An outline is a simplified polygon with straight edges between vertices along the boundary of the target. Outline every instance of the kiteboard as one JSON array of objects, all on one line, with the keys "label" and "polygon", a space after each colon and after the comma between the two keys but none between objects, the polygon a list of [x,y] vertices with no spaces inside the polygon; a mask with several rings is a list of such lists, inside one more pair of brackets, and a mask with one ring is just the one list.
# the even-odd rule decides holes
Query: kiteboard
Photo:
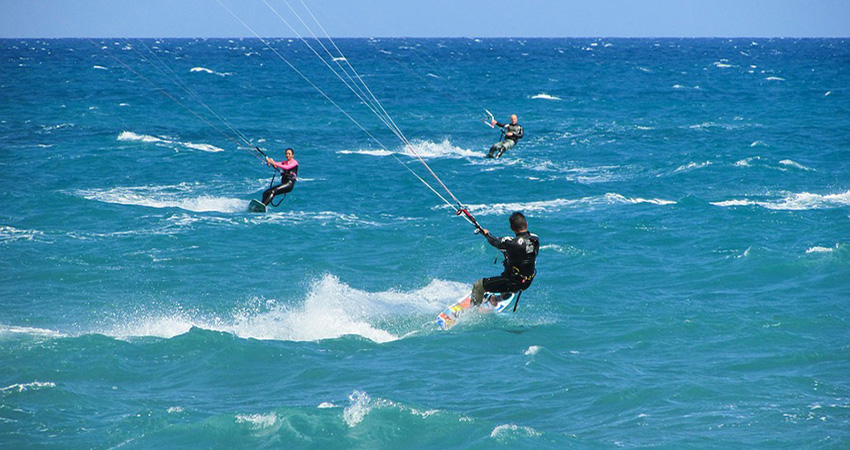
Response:
[{"label": "kiteboard", "polygon": [[250,212],[257,212],[262,213],[266,212],[267,208],[266,205],[261,202],[256,200],[257,199],[252,199],[250,203],[248,208]]},{"label": "kiteboard", "polygon": [[495,293],[485,293],[482,303],[476,307],[471,302],[471,292],[454,304],[450,306],[438,315],[437,320],[438,325],[442,330],[447,330],[454,326],[459,318],[468,311],[473,310],[482,313],[501,313],[512,303],[515,297],[515,293],[507,293],[503,294]]}]

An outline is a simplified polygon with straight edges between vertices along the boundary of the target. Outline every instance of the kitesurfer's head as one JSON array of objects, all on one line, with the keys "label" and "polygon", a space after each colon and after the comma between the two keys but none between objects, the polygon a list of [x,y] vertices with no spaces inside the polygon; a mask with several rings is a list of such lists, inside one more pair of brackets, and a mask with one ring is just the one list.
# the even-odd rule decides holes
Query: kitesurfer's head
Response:
[{"label": "kitesurfer's head", "polygon": [[294,151],[292,148],[288,148],[285,150],[285,154],[287,161],[292,160],[294,156]]},{"label": "kitesurfer's head", "polygon": [[517,233],[527,231],[528,226],[526,218],[521,212],[515,212],[511,214],[509,219],[510,225],[511,230]]},{"label": "kitesurfer's head", "polygon": [[517,116],[514,114],[515,115],[511,115],[510,118],[511,124],[516,125],[518,120]]}]

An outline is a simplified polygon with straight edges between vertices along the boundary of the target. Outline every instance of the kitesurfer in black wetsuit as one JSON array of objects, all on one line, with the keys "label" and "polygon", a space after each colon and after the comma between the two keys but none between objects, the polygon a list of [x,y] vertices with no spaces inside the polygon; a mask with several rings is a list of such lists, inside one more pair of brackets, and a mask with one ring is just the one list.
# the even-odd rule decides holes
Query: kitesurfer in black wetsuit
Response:
[{"label": "kitesurfer in black wetsuit", "polygon": [[267,206],[271,203],[275,196],[291,192],[297,179],[298,163],[294,158],[294,152],[292,148],[287,148],[285,152],[286,161],[276,162],[271,157],[266,157],[266,164],[275,167],[280,170],[281,176],[281,184],[269,188],[263,194],[262,203]]},{"label": "kitesurfer in black wetsuit", "polygon": [[504,124],[500,123],[495,120],[491,120],[494,127],[499,126],[502,130],[504,139],[498,142],[491,147],[487,156],[490,158],[500,158],[504,152],[511,149],[517,144],[518,140],[523,138],[524,134],[523,127],[517,123],[517,115],[511,115],[509,124]]},{"label": "kitesurfer in black wetsuit", "polygon": [[515,232],[515,237],[507,237],[501,238],[494,236],[486,229],[481,228],[481,233],[485,236],[490,244],[503,252],[505,256],[503,273],[495,277],[480,279],[474,283],[472,291],[472,303],[476,305],[481,304],[485,292],[504,293],[523,291],[530,286],[536,273],[535,263],[539,250],[539,240],[537,236],[529,232],[526,218],[521,212],[514,212],[510,217],[510,229]]}]

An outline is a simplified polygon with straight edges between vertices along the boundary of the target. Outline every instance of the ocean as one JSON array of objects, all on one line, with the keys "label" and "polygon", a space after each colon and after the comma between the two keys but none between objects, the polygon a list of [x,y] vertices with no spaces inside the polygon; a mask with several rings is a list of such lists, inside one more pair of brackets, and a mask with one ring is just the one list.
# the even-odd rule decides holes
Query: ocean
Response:
[{"label": "ocean", "polygon": [[[0,40],[0,448],[846,448],[850,436],[850,41],[843,39],[339,39],[334,41],[427,164],[485,228],[500,236],[509,235],[508,214],[522,210],[541,242],[537,276],[514,314],[467,316],[448,332],[436,328],[435,315],[468,292],[474,280],[501,273],[500,254],[406,169],[437,185],[404,144],[298,39],[178,39]],[[295,190],[267,214],[247,213],[248,202],[268,187],[272,172],[237,138],[241,135],[276,159],[290,146],[301,166]],[[487,109],[503,122],[516,113],[526,136],[499,161],[482,158],[500,134],[483,123]]]}]

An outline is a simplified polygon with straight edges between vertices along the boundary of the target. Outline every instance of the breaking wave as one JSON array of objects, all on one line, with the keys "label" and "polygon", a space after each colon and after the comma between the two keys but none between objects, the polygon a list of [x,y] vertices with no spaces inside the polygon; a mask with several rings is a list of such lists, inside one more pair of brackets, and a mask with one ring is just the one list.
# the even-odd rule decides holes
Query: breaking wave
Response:
[{"label": "breaking wave", "polygon": [[723,207],[758,206],[773,210],[807,210],[836,208],[850,206],[850,190],[842,193],[821,195],[806,192],[800,193],[790,193],[778,200],[768,200],[736,199],[710,203],[716,206]]},{"label": "breaking wave", "polygon": [[160,137],[142,134],[138,134],[128,131],[122,131],[116,140],[128,142],[137,142],[161,144],[167,146],[175,146],[208,152],[223,152],[223,149],[209,144],[200,144],[189,142],[183,142],[164,137]]}]

